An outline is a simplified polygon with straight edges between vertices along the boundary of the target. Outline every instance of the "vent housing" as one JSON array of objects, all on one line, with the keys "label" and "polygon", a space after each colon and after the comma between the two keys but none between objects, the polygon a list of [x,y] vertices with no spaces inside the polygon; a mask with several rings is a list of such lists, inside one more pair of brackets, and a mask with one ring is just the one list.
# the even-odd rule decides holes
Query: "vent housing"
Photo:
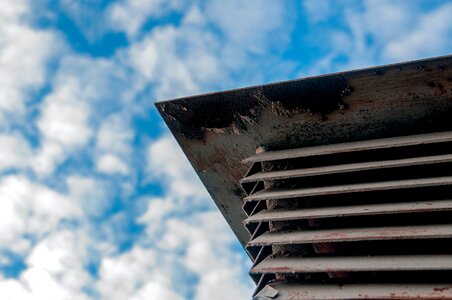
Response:
[{"label": "vent housing", "polygon": [[313,299],[311,295],[303,296],[307,287],[312,290],[342,291],[334,299],[360,298],[361,294],[373,299],[392,298],[394,294],[401,296],[417,291],[415,298],[421,295],[425,298],[451,297],[452,255],[452,132],[436,133],[329,145],[260,153],[244,160],[252,165],[241,183],[246,195],[243,208],[248,217],[243,222],[251,237],[245,248],[254,261],[250,274],[257,284],[257,297],[271,289],[285,293],[296,293],[298,299]]},{"label": "vent housing", "polygon": [[250,274],[256,284],[254,299],[452,299],[452,210],[452,55],[320,76],[183,98],[156,103],[158,110],[224,217],[253,262]]}]

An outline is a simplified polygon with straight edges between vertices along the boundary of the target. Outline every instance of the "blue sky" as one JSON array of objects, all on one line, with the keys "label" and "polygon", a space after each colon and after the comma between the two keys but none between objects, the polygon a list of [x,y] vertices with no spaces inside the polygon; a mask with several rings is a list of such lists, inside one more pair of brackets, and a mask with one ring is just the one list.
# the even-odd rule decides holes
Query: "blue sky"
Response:
[{"label": "blue sky", "polygon": [[253,285],[247,274],[250,262],[152,105],[156,101],[195,94],[395,62],[448,54],[452,48],[452,1],[355,1],[191,0],[0,0],[0,232],[0,299],[153,299],[160,300],[249,299]]}]

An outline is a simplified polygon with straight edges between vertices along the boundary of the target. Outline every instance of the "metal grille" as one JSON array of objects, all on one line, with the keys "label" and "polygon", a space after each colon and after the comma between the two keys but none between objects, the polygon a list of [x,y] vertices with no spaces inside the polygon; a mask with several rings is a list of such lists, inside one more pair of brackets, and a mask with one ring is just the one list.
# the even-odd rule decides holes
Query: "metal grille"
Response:
[{"label": "metal grille", "polygon": [[249,273],[258,286],[254,294],[255,299],[425,299],[452,298],[452,131],[426,134],[259,153],[242,161],[252,165],[240,183],[246,194],[243,207],[247,217],[243,223],[251,236],[246,248],[254,263]]}]

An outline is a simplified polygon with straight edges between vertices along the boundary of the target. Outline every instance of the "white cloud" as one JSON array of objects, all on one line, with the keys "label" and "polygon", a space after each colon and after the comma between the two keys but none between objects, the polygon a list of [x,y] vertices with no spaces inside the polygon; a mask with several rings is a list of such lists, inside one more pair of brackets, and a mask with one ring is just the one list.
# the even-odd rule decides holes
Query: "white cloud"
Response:
[{"label": "white cloud", "polygon": [[106,118],[101,125],[97,135],[97,142],[96,146],[98,150],[108,152],[127,155],[132,152],[132,147],[131,143],[134,137],[134,133],[127,122],[127,116],[122,114],[112,114]]},{"label": "white cloud", "polygon": [[90,111],[88,106],[84,102],[80,101],[80,91],[81,87],[74,81],[68,81],[65,85],[60,87],[51,94],[46,97],[41,107],[41,115],[37,123],[39,129],[42,137],[42,145],[35,158],[34,169],[37,173],[45,175],[52,173],[56,166],[63,161],[68,154],[85,145],[93,132],[88,124]]},{"label": "white cloud", "polygon": [[415,27],[410,30],[406,35],[395,40],[389,42],[385,48],[383,55],[390,60],[407,60],[424,57],[448,54],[452,46],[452,41],[448,37],[452,36],[452,21],[450,16],[452,15],[452,4],[448,4],[440,7],[433,11],[426,14],[421,17]]},{"label": "white cloud", "polygon": [[309,19],[311,22],[316,23],[325,21],[329,19],[337,9],[336,3],[332,1],[327,1],[307,0],[303,0],[302,3],[304,9],[305,9]]},{"label": "white cloud", "polygon": [[58,4],[60,9],[72,19],[77,26],[85,36],[90,43],[94,43],[103,36],[102,34],[106,33],[106,27],[104,22],[98,22],[99,16],[99,11],[102,5],[101,1],[81,1],[65,0],[61,0]]},{"label": "white cloud", "polygon": [[[252,284],[244,269],[250,266],[248,262],[231,248],[234,238],[220,214],[220,212],[198,212],[188,219],[173,219],[161,221],[160,225],[164,230],[163,240],[146,248],[137,245],[127,252],[117,256],[105,257],[102,261],[99,273],[100,279],[96,286],[103,299],[162,299],[160,298],[179,300],[187,297],[187,285],[191,285],[184,274],[194,274],[199,282],[196,287],[188,287],[193,292],[195,300],[220,299],[249,299],[252,289]],[[157,205],[152,207],[158,209]]]},{"label": "white cloud", "polygon": [[26,300],[32,300],[31,296],[28,290],[22,286],[19,282],[15,280],[10,279],[8,280],[0,280],[0,298],[5,299]]},{"label": "white cloud", "polygon": [[[15,115],[21,115],[25,113],[26,103],[31,100],[30,96],[40,88],[45,82],[46,69],[50,61],[58,54],[61,49],[62,45],[57,35],[53,31],[40,30],[32,28],[25,22],[26,16],[30,13],[29,8],[28,1],[7,0],[2,2],[2,8],[0,14],[0,97],[0,116],[4,113]],[[7,125],[9,124],[0,124],[0,128]],[[13,122],[16,118],[11,118]]]},{"label": "white cloud", "polygon": [[213,211],[209,212],[199,212],[192,215],[192,217],[185,220],[177,219],[171,219],[166,222],[162,222],[160,226],[166,226],[166,231],[158,245],[160,250],[167,253],[177,253],[183,248],[185,253],[182,257],[183,265],[196,274],[199,279],[199,283],[196,288],[194,299],[198,300],[217,299],[248,299],[252,289],[251,281],[246,273],[246,269],[249,265],[245,258],[234,252],[231,247],[235,239],[222,216],[218,211]]},{"label": "white cloud", "polygon": [[107,154],[108,155],[103,155],[99,157],[96,163],[96,167],[98,171],[108,174],[118,174],[127,175],[129,172],[127,165],[119,158],[115,155]]},{"label": "white cloud", "polygon": [[45,140],[45,141],[54,142],[65,147],[70,147],[83,146],[87,141],[91,134],[91,130],[88,123],[89,113],[89,109],[85,103],[80,101],[79,90],[84,88],[73,82],[68,82],[46,98],[42,106],[42,114],[38,122],[38,126]]},{"label": "white cloud", "polygon": [[[449,17],[452,11],[452,5],[445,3],[432,10],[420,10],[419,5],[412,5],[420,2],[410,1],[367,0],[359,5],[348,6],[346,2],[336,3],[335,10],[340,11],[335,17],[342,16],[342,20],[335,21],[344,23],[345,28],[328,28],[322,31],[322,39],[318,39],[322,47],[328,47],[328,53],[322,58],[318,59],[310,72],[305,72],[301,75],[322,73],[363,67],[380,64],[390,63],[447,54],[452,45],[450,39],[444,38],[452,33],[452,21]],[[324,3],[320,1],[307,1],[304,6],[311,15],[313,27],[318,19],[316,14],[322,11]]]},{"label": "white cloud", "polygon": [[[91,279],[84,268],[86,253],[86,238],[81,232],[64,230],[56,233],[41,241],[33,250],[26,260],[29,270],[25,271],[24,276],[27,279],[28,272],[38,270],[50,273],[59,283],[70,291],[70,295],[77,295],[85,287],[90,283]],[[38,288],[44,289],[43,286]]]},{"label": "white cloud", "polygon": [[[0,265],[8,265],[12,263],[11,259],[3,254],[4,253],[0,253]],[[2,274],[0,274],[0,282],[2,279]]]},{"label": "white cloud", "polygon": [[34,236],[38,238],[57,229],[61,221],[66,220],[72,220],[81,216],[79,207],[68,198],[44,186],[33,183],[21,176],[10,176],[4,177],[0,180],[0,213],[0,226],[2,233],[0,236],[0,247],[23,253],[30,245],[25,235]]},{"label": "white cloud", "polygon": [[182,151],[172,137],[165,135],[149,144],[147,154],[147,166],[146,170],[150,180],[156,180],[165,187],[165,195],[161,197],[152,197],[148,198],[148,206],[145,213],[138,218],[138,222],[146,225],[147,236],[152,242],[156,238],[155,234],[165,228],[160,225],[166,222],[167,217],[174,214],[183,216],[187,216],[188,211],[196,212],[199,208],[213,208],[211,200],[205,188],[200,181]]},{"label": "white cloud", "polygon": [[[238,72],[247,81],[250,76],[241,74],[244,65],[252,75],[265,73],[260,69],[246,64],[249,55],[264,55],[277,31],[284,32],[278,40],[281,46],[291,30],[285,25],[284,5],[270,1],[253,4],[219,2],[203,5],[194,5],[182,16],[179,24],[163,25],[157,22],[148,34],[140,34],[145,22],[189,6],[182,1],[123,0],[112,4],[100,20],[118,31],[126,31],[131,42],[130,47],[119,51],[109,59],[100,59],[68,52],[56,58],[57,37],[53,32],[28,28],[18,16],[4,31],[8,36],[6,51],[0,50],[0,62],[7,61],[5,72],[18,72],[14,80],[2,82],[9,94],[11,111],[21,110],[33,115],[31,127],[40,133],[34,149],[19,135],[3,135],[6,147],[0,151],[0,168],[23,168],[28,163],[40,178],[58,186],[66,184],[67,194],[62,194],[22,176],[11,176],[0,179],[0,198],[10,201],[0,201],[0,227],[3,233],[0,237],[0,245],[26,256],[26,268],[17,279],[0,279],[0,299],[87,299],[84,288],[91,288],[103,299],[157,299],[180,300],[193,293],[196,300],[212,299],[248,299],[252,287],[246,273],[247,262],[231,248],[236,241],[220,213],[206,210],[216,209],[197,176],[174,140],[166,135],[149,144],[144,154],[147,165],[142,166],[151,180],[164,186],[164,194],[159,198],[150,198],[146,212],[141,216],[131,216],[122,211],[106,220],[107,226],[90,223],[92,218],[100,216],[119,198],[122,202],[127,198],[114,189],[123,189],[122,183],[115,180],[95,177],[96,171],[134,176],[136,171],[130,163],[140,151],[133,149],[134,134],[130,126],[134,114],[143,114],[143,106],[136,105],[138,92],[148,93],[153,99],[180,96],[222,86],[226,82],[239,81],[231,72]],[[146,227],[146,231],[130,249],[118,254],[119,248],[114,242],[131,233],[124,229],[134,217],[138,223]],[[63,1],[72,17],[89,38],[95,38],[96,31],[105,29],[97,24],[80,26],[84,19],[79,5]],[[86,270],[88,242],[100,252],[99,280],[92,278]],[[48,85],[50,92],[29,107],[27,101],[29,93]],[[54,171],[70,157],[82,160],[75,171],[62,168],[56,177]],[[62,230],[66,221],[78,221],[87,232]],[[52,79],[46,78],[46,67],[53,57],[59,60]],[[229,21],[230,13],[237,14],[237,24]],[[186,274],[199,280],[199,284],[187,281]],[[86,241],[104,233],[102,241]],[[14,14],[23,14],[19,5],[15,3]],[[34,158],[20,163],[19,156]],[[36,241],[31,242],[24,236],[32,236]]]},{"label": "white cloud", "polygon": [[288,5],[278,1],[265,0],[249,1],[234,0],[230,1],[215,0],[207,2],[206,14],[213,26],[217,26],[221,29],[231,42],[235,43],[240,48],[249,50],[256,53],[262,53],[273,47],[279,46],[287,41],[292,31],[290,19],[290,10],[286,9]]},{"label": "white cloud", "polygon": [[43,144],[38,153],[34,156],[33,161],[32,167],[37,174],[43,175],[47,175],[52,173],[54,169],[56,164],[61,162],[65,157],[65,152],[63,148],[60,144],[53,142],[48,142]]},{"label": "white cloud", "polygon": [[[41,147],[37,152],[33,168],[39,175],[50,175],[59,164],[63,162],[68,156],[73,155],[78,151],[86,149],[94,134],[94,127],[105,115],[123,108],[123,102],[130,101],[130,92],[133,88],[125,89],[125,74],[123,68],[114,61],[102,59],[93,59],[82,56],[68,55],[61,62],[56,76],[52,83],[52,90],[40,105],[40,114],[37,125],[41,135]],[[111,142],[111,136],[106,140],[105,133],[100,133],[103,138],[100,143]],[[111,146],[124,144],[123,136]],[[107,147],[103,143],[101,147]],[[94,105],[97,108],[93,111]]]},{"label": "white cloud", "polygon": [[[166,256],[171,260],[181,260],[182,265],[197,276],[199,282],[194,291],[194,300],[217,299],[248,299],[252,289],[252,285],[246,273],[248,265],[247,260],[232,250],[232,245],[236,241],[226,222],[217,210],[200,211],[195,208],[203,206],[212,210],[211,200],[198,180],[183,154],[172,138],[168,136],[164,136],[149,145],[148,152],[149,174],[154,178],[159,178],[166,187],[164,197],[149,199],[148,210],[137,220],[146,226],[147,237],[143,240],[144,244],[151,242],[152,247],[156,247],[159,259],[164,261]],[[160,272],[162,267],[157,265],[156,272]],[[175,284],[182,285],[183,281]],[[181,218],[177,216],[186,216]]]},{"label": "white cloud", "polygon": [[63,300],[88,300],[89,298],[83,291],[84,288],[89,286],[92,280],[89,274],[84,270],[86,241],[78,232],[64,230],[53,234],[44,239],[35,247],[26,260],[27,268],[18,279],[11,279],[0,281],[0,299],[7,299],[34,300],[36,299]]},{"label": "white cloud", "polygon": [[199,179],[180,148],[172,137],[165,135],[150,144],[148,148],[148,154],[147,158],[148,162],[148,174],[153,179],[160,179],[161,182],[165,183],[167,193],[176,198],[186,200],[191,197],[202,198],[209,198],[204,186],[201,183]]},{"label": "white cloud", "polygon": [[103,122],[97,134],[96,147],[97,156],[96,161],[96,169],[101,172],[108,174],[117,174],[128,175],[130,172],[129,168],[126,162],[130,157],[133,152],[132,143],[134,137],[134,133],[127,121],[127,118],[125,114],[115,113],[106,118]]},{"label": "white cloud", "polygon": [[[122,52],[124,61],[141,76],[142,81],[151,84],[155,99],[166,99],[220,89],[234,82],[234,85],[255,82],[262,77],[276,77],[271,71],[276,68],[283,69],[288,65],[277,56],[282,52],[290,37],[292,30],[292,16],[285,6],[278,2],[264,0],[250,3],[241,1],[211,1],[203,5],[193,5],[187,9],[178,25],[172,24],[157,25],[139,41],[132,44],[130,48]],[[263,64],[269,64],[268,68],[263,71]]]},{"label": "white cloud", "polygon": [[177,300],[183,300],[183,298],[172,290],[156,282],[149,282],[142,287],[139,291],[130,298],[132,300],[139,300],[154,299]]},{"label": "white cloud", "polygon": [[118,109],[123,108],[122,105],[130,102],[130,91],[134,92],[133,74],[130,74],[115,56],[109,59],[103,58],[96,58],[84,55],[72,54],[68,54],[61,59],[57,75],[53,82],[54,90],[62,89],[69,82],[79,89],[71,91],[80,101],[93,102],[93,104],[109,104],[104,106],[98,105],[99,114],[115,112]]},{"label": "white cloud", "polygon": [[148,236],[153,236],[156,231],[160,228],[159,224],[162,224],[165,216],[169,213],[175,210],[175,203],[173,203],[172,199],[168,198],[149,198],[148,201],[148,206],[146,211],[143,215],[139,217],[138,222],[147,225],[146,229]]},{"label": "white cloud", "polygon": [[68,189],[68,196],[83,209],[86,216],[100,216],[110,205],[110,200],[111,194],[108,192],[109,188],[106,183],[101,181],[101,180],[90,177],[84,177],[77,175],[71,175],[66,178],[66,181]]},{"label": "white cloud", "polygon": [[[205,273],[201,278],[200,282],[197,287],[197,295],[196,300],[203,300],[216,299],[220,300],[237,299],[249,299],[250,295],[252,295],[253,287],[250,279],[243,279],[243,270],[237,267],[233,267],[220,264],[212,266],[217,268],[215,270]],[[243,260],[232,263],[240,264],[244,264]]]},{"label": "white cloud", "polygon": [[351,64],[348,68],[353,68],[366,66],[378,63],[385,63],[393,61],[382,55],[385,51],[387,43],[393,41],[399,41],[410,32],[418,21],[419,15],[416,13],[417,7],[411,7],[409,3],[405,1],[375,1],[369,0],[364,3],[364,7],[362,12],[355,11],[351,8],[346,8],[345,11],[346,20],[351,29],[351,43],[342,50],[343,54],[350,50],[350,60]]},{"label": "white cloud", "polygon": [[125,31],[131,38],[138,34],[142,26],[146,21],[147,19],[152,18],[160,17],[170,12],[179,10],[184,6],[183,1],[179,0],[123,0],[112,5],[109,9],[107,17],[111,23],[111,26],[115,29]]},{"label": "white cloud", "polygon": [[0,134],[0,171],[9,169],[14,168],[24,168],[28,166],[32,157],[32,151],[27,141],[18,133],[12,134]]},{"label": "white cloud", "polygon": [[0,21],[2,25],[11,23],[12,22],[17,22],[19,18],[25,14],[29,11],[28,2],[27,0],[4,0],[2,4],[2,9],[0,12]]},{"label": "white cloud", "polygon": [[[221,70],[221,64],[218,57],[215,52],[218,46],[217,38],[210,33],[190,26],[184,26],[177,28],[172,25],[157,27],[141,42],[134,44],[127,53],[127,58],[131,66],[145,80],[154,86],[153,92],[157,99],[162,99],[175,97],[195,93],[216,80],[220,80],[226,70]],[[181,47],[185,47],[183,51],[179,51]]]},{"label": "white cloud", "polygon": [[155,252],[149,249],[145,249],[140,247],[136,247],[129,252],[116,257],[106,258],[103,260],[100,271],[100,279],[98,287],[102,299],[162,299],[175,300],[184,299],[180,294],[175,291],[175,283],[170,280],[167,273],[168,270],[156,268]]}]

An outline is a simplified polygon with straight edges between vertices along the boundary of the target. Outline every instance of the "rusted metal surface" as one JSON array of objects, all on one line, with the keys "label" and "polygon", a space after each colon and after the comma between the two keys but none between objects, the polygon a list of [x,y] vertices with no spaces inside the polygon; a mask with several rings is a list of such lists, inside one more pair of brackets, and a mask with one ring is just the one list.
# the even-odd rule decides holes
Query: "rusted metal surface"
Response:
[{"label": "rusted metal surface", "polygon": [[[240,162],[254,155],[259,147],[267,151],[302,148],[323,145],[354,142],[373,139],[451,131],[452,99],[452,56],[437,58],[322,76],[191,97],[156,104],[159,111],[215,202],[242,244],[246,245],[249,235],[242,223],[247,216],[242,210],[242,199],[245,195],[238,183],[249,167]],[[449,140],[450,134],[438,134]]]},{"label": "rusted metal surface", "polygon": [[[253,295],[260,299],[336,299],[328,296],[336,290],[337,299],[384,298],[449,297],[450,293],[440,283],[452,281],[452,142],[452,56],[335,74],[174,100],[156,104],[159,111],[215,202],[251,258],[253,265],[250,275],[258,287]],[[312,283],[324,283],[326,287],[323,292]],[[345,283],[344,288],[333,284]]]},{"label": "rusted metal surface", "polygon": [[265,210],[249,217],[245,221],[245,223],[280,221],[326,218],[339,217],[366,216],[411,213],[431,212],[440,211],[448,211],[452,210],[452,200],[441,200],[439,201],[411,202],[377,204],[369,205],[360,205],[337,207],[308,208],[292,210],[283,209]]},{"label": "rusted metal surface", "polygon": [[439,186],[447,186],[452,185],[452,176],[446,176],[448,177],[428,178],[402,180],[383,182],[376,182],[357,184],[353,184],[334,186],[330,186],[314,188],[295,189],[277,190],[265,190],[257,192],[249,196],[245,197],[245,201],[255,201],[275,199],[289,199],[305,197],[320,196],[353,193],[377,191],[384,191],[398,189],[404,189],[428,187]]},{"label": "rusted metal surface", "polygon": [[452,141],[452,132],[440,132],[435,133],[416,135],[370,140],[355,142],[326,145],[314,147],[309,147],[276,151],[263,152],[252,156],[243,160],[242,163],[247,163],[288,159],[305,157],[358,152],[372,150],[392,148],[412,146],[427,144],[450,142]]},{"label": "rusted metal surface", "polygon": [[448,283],[438,284],[347,284],[343,285],[323,284],[304,284],[282,283],[273,283],[269,285],[274,289],[278,291],[278,295],[273,299],[278,300],[335,300],[358,299],[436,299],[452,299],[452,284]]},{"label": "rusted metal surface", "polygon": [[298,169],[269,172],[261,172],[248,176],[241,180],[241,183],[245,183],[268,180],[276,180],[296,178],[314,176],[335,174],[364,171],[379,169],[386,169],[433,164],[448,163],[452,162],[452,154],[411,158],[392,160],[387,160],[347,164]]},{"label": "rusted metal surface", "polygon": [[306,230],[283,232],[265,233],[250,241],[247,246],[259,246],[281,244],[287,245],[294,244],[317,243],[354,241],[373,240],[393,240],[416,239],[447,238],[452,238],[452,225],[423,225],[421,226],[400,226],[388,227],[366,228],[340,229],[318,230]]},{"label": "rusted metal surface", "polygon": [[307,258],[295,257],[269,257],[264,260],[252,268],[250,273],[305,273],[328,272],[350,272],[389,271],[414,271],[437,270],[452,270],[452,255],[427,255],[405,256],[397,255],[399,256],[385,256],[337,257],[311,257]]}]

